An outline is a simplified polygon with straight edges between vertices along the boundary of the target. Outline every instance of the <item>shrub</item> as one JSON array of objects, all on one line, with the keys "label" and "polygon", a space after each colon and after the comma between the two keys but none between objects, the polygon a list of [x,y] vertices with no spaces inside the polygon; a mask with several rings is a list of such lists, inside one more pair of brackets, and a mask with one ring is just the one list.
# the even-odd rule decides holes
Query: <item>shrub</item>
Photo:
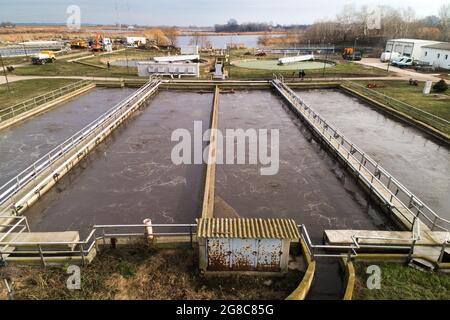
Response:
[{"label": "shrub", "polygon": [[449,88],[448,84],[443,80],[438,81],[433,87],[433,91],[441,93],[447,91]]}]

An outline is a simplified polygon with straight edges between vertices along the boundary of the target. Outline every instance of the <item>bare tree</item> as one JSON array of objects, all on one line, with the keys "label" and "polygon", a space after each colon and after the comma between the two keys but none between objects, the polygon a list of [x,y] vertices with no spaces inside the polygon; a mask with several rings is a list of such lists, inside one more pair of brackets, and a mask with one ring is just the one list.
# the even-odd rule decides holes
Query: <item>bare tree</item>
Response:
[{"label": "bare tree", "polygon": [[178,36],[179,34],[178,29],[174,27],[175,28],[171,28],[164,30],[165,35],[168,40],[169,44],[173,46],[175,46],[177,43]]},{"label": "bare tree", "polygon": [[440,24],[440,28],[442,33],[442,37],[444,41],[449,41],[450,39],[450,4],[445,4],[443,5],[442,5],[439,11]]}]

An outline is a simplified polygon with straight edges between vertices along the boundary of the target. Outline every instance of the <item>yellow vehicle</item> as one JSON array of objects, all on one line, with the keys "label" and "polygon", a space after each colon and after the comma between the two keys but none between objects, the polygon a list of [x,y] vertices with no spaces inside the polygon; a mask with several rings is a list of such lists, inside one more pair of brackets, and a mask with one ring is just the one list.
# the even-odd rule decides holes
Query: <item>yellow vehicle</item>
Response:
[{"label": "yellow vehicle", "polygon": [[72,49],[87,49],[89,48],[89,44],[86,40],[82,39],[75,39],[76,40],[72,40],[70,43]]},{"label": "yellow vehicle", "polygon": [[56,61],[56,57],[54,52],[52,51],[41,51],[40,53],[33,57],[32,58],[31,62],[33,63],[31,64],[42,65],[48,63],[53,63]]}]

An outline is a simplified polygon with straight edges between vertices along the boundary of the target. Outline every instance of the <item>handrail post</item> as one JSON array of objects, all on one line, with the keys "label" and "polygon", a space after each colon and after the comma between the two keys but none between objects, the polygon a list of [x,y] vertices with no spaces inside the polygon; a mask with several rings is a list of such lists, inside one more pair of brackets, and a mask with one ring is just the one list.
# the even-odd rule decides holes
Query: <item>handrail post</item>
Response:
[{"label": "handrail post", "polygon": [[443,260],[445,253],[447,242],[447,241],[446,239],[443,243],[440,254],[438,259],[438,263],[442,263],[443,261]]},{"label": "handrail post", "polygon": [[85,261],[84,252],[83,246],[80,242],[79,247],[79,248],[81,256],[82,263],[83,267],[85,265]]},{"label": "handrail post", "polygon": [[46,265],[43,252],[42,247],[40,244],[38,245],[39,253],[43,267],[46,267]]}]

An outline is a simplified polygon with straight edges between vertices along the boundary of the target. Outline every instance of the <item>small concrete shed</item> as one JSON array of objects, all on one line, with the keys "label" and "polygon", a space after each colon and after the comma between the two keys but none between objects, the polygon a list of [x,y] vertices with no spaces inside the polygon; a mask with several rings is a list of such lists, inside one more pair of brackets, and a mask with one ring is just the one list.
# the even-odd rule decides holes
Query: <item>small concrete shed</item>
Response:
[{"label": "small concrete shed", "polygon": [[294,220],[286,219],[259,219],[231,218],[203,218],[198,220],[197,236],[199,247],[199,262],[201,270],[207,272],[246,272],[250,271],[269,272],[288,272],[288,267],[290,243],[300,238],[299,230]]}]

